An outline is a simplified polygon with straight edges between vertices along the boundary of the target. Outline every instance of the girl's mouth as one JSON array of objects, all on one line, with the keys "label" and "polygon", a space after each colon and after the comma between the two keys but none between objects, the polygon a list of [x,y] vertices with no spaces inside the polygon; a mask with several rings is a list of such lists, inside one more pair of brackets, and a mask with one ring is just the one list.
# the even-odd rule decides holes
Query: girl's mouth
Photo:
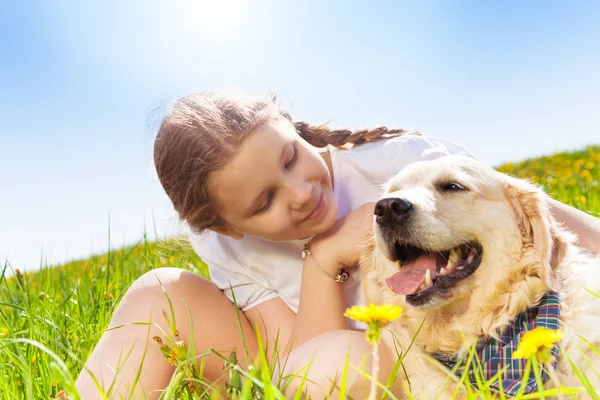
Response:
[{"label": "girl's mouth", "polygon": [[320,217],[323,212],[325,208],[325,202],[323,190],[322,190],[317,204],[315,207],[308,215],[304,220],[312,220],[317,218]]}]

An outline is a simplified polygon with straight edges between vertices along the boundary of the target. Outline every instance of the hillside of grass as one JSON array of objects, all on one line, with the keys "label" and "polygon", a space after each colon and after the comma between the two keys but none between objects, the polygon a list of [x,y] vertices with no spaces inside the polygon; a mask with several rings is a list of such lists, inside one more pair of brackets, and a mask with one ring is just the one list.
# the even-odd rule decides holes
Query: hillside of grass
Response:
[{"label": "hillside of grass", "polygon": [[496,168],[500,171],[521,178],[527,179],[542,186],[547,193],[557,200],[597,216],[600,216],[600,146],[589,146],[583,150],[572,152],[562,152],[547,156],[527,160],[517,163],[506,163]]},{"label": "hillside of grass", "polygon": [[[137,245],[52,268],[42,268],[40,272],[23,274],[16,270],[13,277],[7,278],[5,273],[11,268],[7,265],[0,269],[0,399],[52,399],[70,376],[75,377],[109,320],[115,306],[133,281],[147,271],[165,266],[172,266],[190,270],[207,277],[207,269],[185,240],[181,239],[155,243],[144,241]],[[600,217],[600,146],[590,146],[580,151],[554,154],[549,156],[498,166],[499,171],[539,183],[553,198]],[[65,370],[59,374],[63,362]]]}]

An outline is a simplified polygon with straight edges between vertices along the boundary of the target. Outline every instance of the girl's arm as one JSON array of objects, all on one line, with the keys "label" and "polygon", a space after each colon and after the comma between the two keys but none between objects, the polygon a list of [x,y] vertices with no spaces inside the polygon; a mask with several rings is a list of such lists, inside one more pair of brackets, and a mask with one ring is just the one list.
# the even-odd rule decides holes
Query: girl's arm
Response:
[{"label": "girl's arm", "polygon": [[[299,306],[292,334],[286,350],[290,351],[312,338],[322,333],[335,330],[348,329],[346,319],[343,315],[345,308],[345,303],[343,295],[343,289],[344,283],[338,283],[325,275],[313,265],[311,257],[307,257],[304,261]],[[323,251],[316,250],[314,245],[313,255],[323,267],[328,269],[333,275],[340,266],[334,258],[330,257]]]},{"label": "girl's arm", "polygon": [[[311,261],[308,257],[304,262],[300,293],[300,298],[298,314],[294,314],[286,304],[278,297],[264,302],[244,313],[252,325],[257,327],[264,345],[268,348],[265,354],[269,355],[276,351],[281,359],[298,346],[321,333],[334,330],[347,329],[346,319],[343,315],[345,307],[342,289],[343,284],[338,283],[325,275],[314,266],[310,265]],[[312,254],[320,259],[324,266],[333,266],[332,271],[339,266],[338,261],[328,255],[326,251],[317,250],[315,245],[315,250]],[[277,340],[277,348],[274,347]]]},{"label": "girl's arm", "polygon": [[559,222],[563,223],[566,228],[577,235],[579,241],[579,245],[583,247],[593,254],[600,256],[600,219],[553,199],[550,199],[550,205],[552,214]]},{"label": "girl's arm", "polygon": [[349,270],[346,266],[357,265],[359,258],[359,249],[366,239],[368,232],[372,230],[374,214],[374,203],[367,203],[339,220],[326,232],[315,236],[310,243],[310,249],[313,255],[305,258],[304,260],[298,312],[296,317],[292,336],[286,350],[290,351],[308,340],[322,333],[335,330],[348,329],[348,319],[343,316],[346,306],[343,294],[344,283],[338,283],[323,273],[315,264],[315,260],[332,275],[336,275],[341,268],[346,268],[351,274],[357,273],[355,268]]}]

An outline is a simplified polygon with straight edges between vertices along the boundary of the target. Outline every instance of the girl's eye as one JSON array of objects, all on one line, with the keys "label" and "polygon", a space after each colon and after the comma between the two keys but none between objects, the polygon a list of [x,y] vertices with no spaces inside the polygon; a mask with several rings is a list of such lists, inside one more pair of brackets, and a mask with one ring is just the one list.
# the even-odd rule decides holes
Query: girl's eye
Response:
[{"label": "girl's eye", "polygon": [[295,143],[293,146],[293,152],[292,156],[289,161],[285,164],[285,168],[287,169],[294,165],[297,159],[297,153]]},{"label": "girl's eye", "polygon": [[[254,215],[258,215],[267,211],[270,207],[272,203],[275,193],[274,191],[270,192],[267,200],[265,204],[254,213]],[[294,165],[297,160],[297,151],[295,142],[292,146],[292,151],[293,151],[292,155],[285,165],[285,168],[288,169]]]},{"label": "girl's eye", "polygon": [[274,196],[274,192],[270,192],[266,203],[259,209],[255,212],[255,216],[256,215],[260,214],[268,210],[272,202]]}]

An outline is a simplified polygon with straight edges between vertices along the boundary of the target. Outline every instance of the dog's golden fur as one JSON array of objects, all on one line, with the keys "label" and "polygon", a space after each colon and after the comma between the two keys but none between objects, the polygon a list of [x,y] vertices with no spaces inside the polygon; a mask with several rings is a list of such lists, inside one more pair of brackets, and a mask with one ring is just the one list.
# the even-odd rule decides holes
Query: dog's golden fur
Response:
[{"label": "dog's golden fur", "polygon": [[[375,223],[374,233],[365,247],[360,266],[362,290],[367,302],[397,304],[403,307],[403,316],[389,327],[401,348],[406,349],[422,323],[422,328],[404,361],[408,377],[402,375],[398,378],[410,380],[413,397],[446,399],[459,385],[449,378],[448,371],[428,355],[437,351],[462,355],[475,342],[485,336],[497,337],[518,314],[536,305],[548,290],[558,291],[561,301],[561,327],[566,333],[561,345],[574,363],[585,371],[593,386],[600,387],[600,381],[585,360],[586,356],[600,374],[600,357],[576,335],[581,335],[600,349],[600,300],[585,289],[600,293],[600,262],[577,247],[574,236],[561,227],[551,215],[546,195],[535,185],[500,173],[471,158],[452,156],[413,164],[398,173],[388,184],[384,197],[402,198],[411,202],[416,211],[409,222],[413,238],[421,247],[436,251],[443,251],[473,239],[483,246],[483,258],[477,270],[452,288],[451,296],[420,307],[412,307],[405,299],[388,288],[385,280],[399,270],[398,262],[388,260],[379,228]],[[571,371],[568,361],[560,357],[556,375],[564,386],[582,386]],[[457,181],[469,190],[445,194],[438,186],[442,182]]]}]

